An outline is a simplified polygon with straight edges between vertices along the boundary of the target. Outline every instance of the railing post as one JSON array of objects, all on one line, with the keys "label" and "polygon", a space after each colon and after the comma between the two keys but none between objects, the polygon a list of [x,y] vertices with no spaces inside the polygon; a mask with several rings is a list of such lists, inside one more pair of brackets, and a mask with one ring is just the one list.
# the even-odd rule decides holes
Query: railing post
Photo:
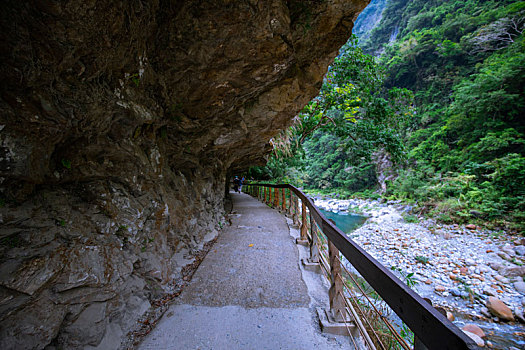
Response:
[{"label": "railing post", "polygon": [[292,208],[293,204],[292,202],[293,192],[290,188],[288,191],[289,195],[288,203],[287,212],[289,216],[292,214]]},{"label": "railing post", "polygon": [[[302,245],[309,246],[310,257],[306,259],[302,259],[302,264],[305,269],[310,271],[317,272],[317,273],[321,272],[319,249],[316,241],[317,239],[317,226],[313,218],[313,216],[310,212],[310,221],[311,235],[311,239],[309,239],[306,232],[304,233],[305,239],[301,241],[298,238],[297,243]],[[307,227],[306,218],[304,208],[304,202],[303,205],[303,222],[305,227]]]},{"label": "railing post", "polygon": [[286,213],[286,189],[284,188],[281,189],[282,199],[282,209],[283,213]]},{"label": "railing post", "polygon": [[[329,256],[330,274],[331,285],[329,291],[329,300],[330,306],[329,310],[318,308],[317,311],[321,326],[323,332],[342,335],[347,335],[352,332],[348,325],[351,321],[351,317],[347,311],[345,305],[343,283],[341,272],[341,264],[339,258],[339,251],[333,243],[327,238],[328,252]],[[370,342],[371,348],[375,350],[372,342]],[[364,336],[366,337],[368,333],[364,332]]]},{"label": "railing post", "polygon": [[292,220],[292,226],[296,227],[296,223],[294,219],[293,218],[294,209],[293,192],[294,191],[290,190],[290,195],[289,202],[288,213],[290,217]]},{"label": "railing post", "polygon": [[267,187],[264,187],[264,203],[267,203]]},{"label": "railing post", "polygon": [[294,226],[299,227],[299,219],[298,215],[299,211],[298,197],[297,196],[293,196],[293,213],[292,211],[293,224]]},{"label": "railing post", "polygon": [[307,221],[306,206],[304,202],[302,202],[302,219],[300,229],[300,236],[296,241],[296,243],[302,245],[307,246],[308,244],[307,231]]},{"label": "railing post", "polygon": [[[317,238],[318,231],[317,226],[314,219],[313,220],[313,216],[310,212],[310,217],[311,235],[312,239],[309,243],[310,247],[310,254],[309,263],[314,264],[319,264],[320,257],[319,256],[319,248],[317,243],[318,237]],[[306,239],[308,239],[307,236]]]},{"label": "railing post", "polygon": [[[293,192],[292,190],[288,191],[290,192],[289,204],[288,211],[289,214],[293,221],[294,206],[293,196]],[[294,226],[295,226],[295,222],[294,220],[292,224]]]},{"label": "railing post", "polygon": [[339,257],[339,251],[332,242],[328,240],[329,261],[330,265],[331,285],[329,292],[330,306],[330,310],[334,319],[338,322],[342,322],[346,319],[345,303],[343,299],[343,285],[341,273],[341,267]]},{"label": "railing post", "polygon": [[274,201],[273,205],[275,209],[278,209],[279,207],[279,193],[278,195],[279,190],[278,188],[274,188]]}]

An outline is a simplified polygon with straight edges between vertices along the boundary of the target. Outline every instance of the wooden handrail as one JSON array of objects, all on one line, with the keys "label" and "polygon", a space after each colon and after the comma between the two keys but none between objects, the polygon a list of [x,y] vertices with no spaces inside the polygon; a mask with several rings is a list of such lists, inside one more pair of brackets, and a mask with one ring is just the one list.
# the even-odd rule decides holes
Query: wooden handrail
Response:
[{"label": "wooden handrail", "polygon": [[308,207],[310,214],[329,241],[337,248],[369,284],[412,331],[419,340],[429,349],[452,349],[456,350],[465,349],[479,349],[475,342],[421,297],[400,280],[388,269],[376,260],[332,223],[328,221],[315,205],[313,201],[295,186],[287,184],[278,184],[248,183],[247,186],[267,187],[277,189],[289,189]]}]

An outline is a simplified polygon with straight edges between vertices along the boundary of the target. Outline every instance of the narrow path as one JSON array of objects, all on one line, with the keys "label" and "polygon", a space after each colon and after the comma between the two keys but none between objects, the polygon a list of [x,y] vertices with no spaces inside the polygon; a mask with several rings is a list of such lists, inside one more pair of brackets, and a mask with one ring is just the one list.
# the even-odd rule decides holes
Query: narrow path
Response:
[{"label": "narrow path", "polygon": [[301,276],[298,250],[294,243],[285,218],[276,211],[245,194],[232,194],[233,200],[232,225],[224,230],[194,275],[192,281],[150,334],[140,346],[140,350],[197,349],[336,349],[349,348],[347,343],[321,334],[311,307],[307,287]]}]

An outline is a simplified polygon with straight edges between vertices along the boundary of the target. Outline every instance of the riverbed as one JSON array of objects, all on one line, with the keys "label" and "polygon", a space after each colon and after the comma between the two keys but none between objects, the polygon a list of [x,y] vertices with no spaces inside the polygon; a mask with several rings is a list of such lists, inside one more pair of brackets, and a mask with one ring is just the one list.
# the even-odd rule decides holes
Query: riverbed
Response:
[{"label": "riverbed", "polygon": [[[454,315],[456,324],[461,327],[466,323],[476,323],[485,333],[486,346],[500,349],[525,348],[525,332],[523,310],[525,303],[525,292],[522,288],[525,274],[525,267],[521,267],[525,260],[525,240],[503,231],[484,230],[473,225],[441,225],[432,220],[420,218],[418,223],[407,223],[402,216],[410,212],[412,207],[396,202],[385,203],[357,199],[343,200],[319,197],[314,197],[315,204],[325,211],[327,217],[335,220],[337,225],[376,259],[389,268],[403,281],[409,276],[415,284],[412,288],[423,297],[430,298],[435,306],[443,307]],[[492,313],[485,305],[490,295],[502,301],[512,310],[514,322],[506,322]],[[349,227],[355,224],[354,212],[368,218],[366,223],[352,231]],[[353,222],[346,223],[347,218]]]}]

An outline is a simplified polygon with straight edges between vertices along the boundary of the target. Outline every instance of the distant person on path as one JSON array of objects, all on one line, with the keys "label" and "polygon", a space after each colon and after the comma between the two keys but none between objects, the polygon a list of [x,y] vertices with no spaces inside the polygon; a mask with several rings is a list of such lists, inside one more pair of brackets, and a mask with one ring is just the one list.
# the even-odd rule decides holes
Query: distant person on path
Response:
[{"label": "distant person on path", "polygon": [[234,186],[233,188],[235,192],[239,192],[240,194],[240,189],[239,189],[241,185],[241,182],[239,178],[237,177],[239,176],[235,176],[234,180],[233,181]]},{"label": "distant person on path", "polygon": [[241,181],[240,179],[240,185],[239,192],[242,192],[242,187],[245,181],[245,177],[242,177]]}]

